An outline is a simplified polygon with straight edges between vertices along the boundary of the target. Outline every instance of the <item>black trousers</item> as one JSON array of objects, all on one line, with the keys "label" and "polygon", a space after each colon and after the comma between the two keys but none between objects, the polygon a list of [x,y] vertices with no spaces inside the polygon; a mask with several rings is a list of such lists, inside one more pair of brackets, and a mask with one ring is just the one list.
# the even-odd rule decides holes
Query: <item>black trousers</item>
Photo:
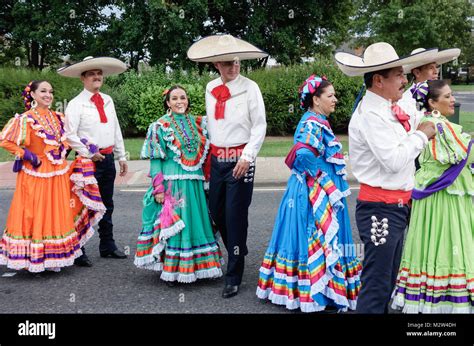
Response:
[{"label": "black trousers", "polygon": [[217,227],[221,235],[228,253],[227,270],[225,277],[226,284],[235,285],[240,285],[244,271],[245,257],[248,253],[247,245],[248,215],[248,210],[251,203],[253,190],[255,167],[254,163],[252,163],[249,170],[245,176],[237,180],[231,175],[237,161],[225,161],[214,156],[211,156],[211,172],[209,196],[209,205],[211,216]]},{"label": "black trousers", "polygon": [[96,162],[96,168],[95,177],[97,181],[102,200],[106,208],[106,212],[100,221],[98,231],[100,240],[99,251],[113,251],[117,249],[117,247],[113,238],[113,230],[112,215],[114,208],[113,196],[116,173],[114,158],[114,154],[105,154],[105,160]]},{"label": "black trousers", "polygon": [[[407,205],[387,204],[380,202],[366,202],[358,200],[356,206],[356,221],[361,239],[364,245],[364,254],[363,267],[361,277],[361,290],[358,297],[356,309],[357,313],[367,313],[382,314],[388,312],[388,307],[395,284],[400,264],[403,244],[404,234],[409,222],[409,217],[410,209]],[[380,223],[382,219],[387,218],[388,222],[388,229],[389,233],[386,237],[386,243],[377,246],[371,241],[372,216],[375,216]]]}]

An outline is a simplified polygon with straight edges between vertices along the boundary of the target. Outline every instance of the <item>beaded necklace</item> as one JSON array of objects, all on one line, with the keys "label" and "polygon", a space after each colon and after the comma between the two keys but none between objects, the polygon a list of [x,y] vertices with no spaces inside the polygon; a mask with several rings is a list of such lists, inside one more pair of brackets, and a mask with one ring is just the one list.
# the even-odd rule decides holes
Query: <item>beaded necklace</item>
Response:
[{"label": "beaded necklace", "polygon": [[[57,122],[54,115],[52,114],[51,110],[48,109],[48,116],[45,115],[46,121],[45,120],[38,112],[34,107],[33,111],[36,116],[36,118],[41,124],[46,134],[55,137],[57,143],[60,143],[61,139],[61,134],[60,127]],[[50,129],[52,133],[51,133],[46,130],[48,128]]]},{"label": "beaded necklace", "polygon": [[198,147],[198,143],[196,140],[196,135],[190,119],[189,115],[185,114],[185,117],[187,121],[189,128],[190,128],[192,137],[190,138],[185,128],[184,122],[180,119],[181,126],[178,125],[173,115],[170,116],[172,124],[176,129],[183,140],[188,152],[193,153],[197,151]]}]

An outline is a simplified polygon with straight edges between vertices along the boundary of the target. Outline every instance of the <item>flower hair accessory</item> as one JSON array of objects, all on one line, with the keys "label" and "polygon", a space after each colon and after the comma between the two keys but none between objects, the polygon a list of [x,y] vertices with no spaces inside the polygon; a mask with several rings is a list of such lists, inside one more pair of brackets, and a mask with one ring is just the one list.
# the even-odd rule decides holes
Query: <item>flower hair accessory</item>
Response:
[{"label": "flower hair accessory", "polygon": [[426,102],[429,91],[429,89],[427,81],[423,81],[425,82],[416,83],[410,90],[411,93],[413,98],[415,99],[417,107],[418,110],[426,112],[427,110],[426,106]]},{"label": "flower hair accessory", "polygon": [[31,107],[31,103],[33,100],[32,96],[31,95],[31,86],[33,82],[34,81],[30,81],[23,91],[22,94],[22,99],[26,110],[28,111]]},{"label": "flower hair accessory", "polygon": [[300,100],[300,108],[304,110],[304,100],[305,102],[307,96],[313,94],[323,81],[327,81],[327,80],[326,76],[324,76],[320,77],[314,74],[305,80],[305,82],[300,86],[299,90]]},{"label": "flower hair accessory", "polygon": [[162,96],[165,97],[167,97],[165,96],[169,93],[169,89],[168,88],[166,89],[162,92]]}]

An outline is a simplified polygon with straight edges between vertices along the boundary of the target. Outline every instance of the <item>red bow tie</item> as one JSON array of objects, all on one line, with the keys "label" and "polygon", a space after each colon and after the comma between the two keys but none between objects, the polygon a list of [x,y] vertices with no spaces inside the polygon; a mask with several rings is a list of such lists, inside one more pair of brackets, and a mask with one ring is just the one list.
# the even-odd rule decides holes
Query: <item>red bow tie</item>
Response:
[{"label": "red bow tie", "polygon": [[403,109],[396,104],[393,104],[391,108],[392,112],[399,122],[403,125],[404,129],[408,132],[410,131],[411,127],[409,120],[410,120],[410,116],[406,113],[403,110]]},{"label": "red bow tie", "polygon": [[100,116],[100,119],[101,123],[107,123],[107,119],[104,108],[104,101],[100,94],[98,92],[91,97],[91,101],[95,104]]},{"label": "red bow tie", "polygon": [[230,99],[231,95],[229,90],[228,87],[223,84],[222,85],[215,87],[211,92],[212,95],[216,98],[217,102],[215,108],[215,118],[216,120],[220,119],[224,119],[225,108],[225,104],[228,99]]}]

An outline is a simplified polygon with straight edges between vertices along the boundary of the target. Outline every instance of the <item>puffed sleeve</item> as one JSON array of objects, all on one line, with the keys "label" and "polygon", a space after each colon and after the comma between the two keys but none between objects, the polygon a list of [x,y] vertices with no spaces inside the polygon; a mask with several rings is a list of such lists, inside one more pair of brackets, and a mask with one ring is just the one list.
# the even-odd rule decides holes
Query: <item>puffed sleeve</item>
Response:
[{"label": "puffed sleeve", "polygon": [[147,133],[146,138],[142,147],[141,154],[141,159],[166,159],[166,145],[164,139],[164,134],[161,127],[166,125],[157,120],[149,126]]},{"label": "puffed sleeve", "polygon": [[304,172],[313,177],[315,176],[318,170],[318,159],[325,152],[325,148],[323,140],[323,129],[313,121],[306,121],[297,134],[295,138],[297,142],[301,142],[314,148],[319,153],[317,155],[307,148],[302,148],[298,149],[293,167],[296,170],[302,173]]},{"label": "puffed sleeve", "polygon": [[14,155],[18,156],[21,158],[23,157],[24,151],[22,147],[29,145],[30,141],[31,128],[27,123],[32,121],[27,114],[16,114],[5,126],[0,134],[0,147],[2,147]]},{"label": "puffed sleeve", "polygon": [[470,140],[470,136],[466,134],[462,133],[462,129],[459,125],[453,124],[446,120],[438,121],[429,119],[428,121],[433,121],[435,124],[437,132],[434,138],[428,144],[431,156],[436,160],[443,164],[455,164],[466,158],[468,145]]},{"label": "puffed sleeve", "polygon": [[322,128],[313,121],[306,121],[299,131],[296,135],[295,140],[302,143],[309,145],[316,149],[320,155],[324,154],[325,148],[323,141],[323,132]]},{"label": "puffed sleeve", "polygon": [[315,177],[318,171],[318,157],[310,150],[306,148],[299,148],[296,153],[296,158],[292,168],[301,173],[305,173],[310,176]]}]

